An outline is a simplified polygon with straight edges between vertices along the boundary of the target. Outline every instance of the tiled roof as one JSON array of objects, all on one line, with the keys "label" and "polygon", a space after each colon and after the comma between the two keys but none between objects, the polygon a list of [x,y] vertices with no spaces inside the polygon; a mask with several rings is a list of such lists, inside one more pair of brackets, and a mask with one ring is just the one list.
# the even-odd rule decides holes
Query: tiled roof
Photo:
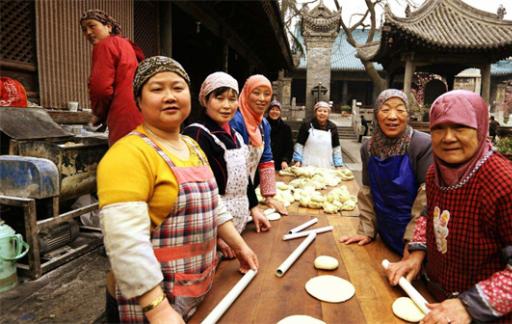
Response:
[{"label": "tiled roof", "polygon": [[[342,30],[336,38],[332,48],[331,63],[331,71],[340,71],[363,72],[365,71],[364,67],[359,58],[356,57],[356,49],[347,42],[346,35]],[[365,43],[368,35],[368,30],[358,30],[353,31],[353,36],[357,43]],[[297,70],[305,70],[307,65],[306,53],[301,58]],[[304,40],[302,35],[300,33],[295,33],[295,35],[305,50]],[[379,64],[375,64],[378,71],[382,70],[382,66]],[[378,31],[373,38],[378,39],[381,37]]]},{"label": "tiled roof", "polygon": [[512,76],[512,59],[506,59],[508,60],[503,60],[499,61],[494,64],[491,65],[491,75],[494,76]]},{"label": "tiled roof", "polygon": [[425,2],[423,6],[411,13],[409,17],[403,18],[394,16],[387,6],[385,13],[385,25],[392,26],[411,37],[415,38],[432,46],[450,49],[488,49],[508,47],[510,52],[512,48],[512,21],[499,20],[497,15],[482,11],[470,6],[459,0],[430,0]]}]

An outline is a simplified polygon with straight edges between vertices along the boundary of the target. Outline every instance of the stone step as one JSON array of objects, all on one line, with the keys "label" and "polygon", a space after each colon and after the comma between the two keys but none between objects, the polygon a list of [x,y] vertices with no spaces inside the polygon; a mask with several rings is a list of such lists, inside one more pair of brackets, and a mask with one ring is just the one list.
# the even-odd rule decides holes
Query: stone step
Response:
[{"label": "stone step", "polygon": [[342,126],[338,126],[337,129],[339,138],[344,139],[353,139],[357,138],[357,134],[354,131],[352,127]]}]

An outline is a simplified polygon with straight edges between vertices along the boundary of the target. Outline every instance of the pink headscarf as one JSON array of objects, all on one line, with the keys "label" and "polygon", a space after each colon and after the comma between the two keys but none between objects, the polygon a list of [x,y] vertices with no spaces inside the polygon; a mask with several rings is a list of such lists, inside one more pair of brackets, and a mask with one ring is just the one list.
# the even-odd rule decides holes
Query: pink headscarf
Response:
[{"label": "pink headscarf", "polygon": [[206,107],[207,103],[206,98],[211,92],[219,88],[227,87],[232,89],[236,91],[237,95],[239,94],[238,82],[230,75],[224,72],[215,72],[207,76],[207,77],[203,82],[200,89],[199,96],[199,101],[202,106]]},{"label": "pink headscarf", "polygon": [[439,186],[450,186],[456,184],[466,177],[475,167],[477,163],[488,151],[492,149],[492,145],[487,138],[489,124],[488,123],[488,110],[486,102],[477,94],[473,92],[465,90],[455,90],[446,93],[437,98],[432,105],[430,112],[430,130],[440,124],[447,123],[460,124],[477,130],[477,135],[479,146],[473,157],[468,161],[463,164],[456,167],[451,166],[440,159],[434,154],[434,159],[436,182]]},{"label": "pink headscarf", "polygon": [[255,146],[260,146],[263,144],[262,135],[259,129],[259,125],[260,125],[263,119],[263,113],[259,114],[252,110],[249,106],[249,97],[252,91],[256,88],[262,86],[267,87],[270,91],[272,96],[272,86],[270,81],[263,75],[258,74],[252,76],[247,79],[242,90],[240,94],[239,102],[240,104],[239,108],[242,115],[244,119],[245,123],[249,136],[251,144]]}]

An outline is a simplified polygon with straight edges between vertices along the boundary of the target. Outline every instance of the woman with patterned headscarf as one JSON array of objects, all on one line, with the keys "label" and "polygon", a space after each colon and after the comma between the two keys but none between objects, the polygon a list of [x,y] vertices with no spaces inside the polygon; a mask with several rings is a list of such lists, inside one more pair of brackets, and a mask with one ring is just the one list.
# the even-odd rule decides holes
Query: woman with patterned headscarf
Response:
[{"label": "woman with patterned headscarf", "polygon": [[340,143],[336,125],[329,119],[331,107],[326,101],[319,101],[314,106],[314,117],[310,120],[302,123],[300,127],[293,154],[293,164],[297,166],[311,166],[325,168],[343,167],[343,163]]},{"label": "woman with patterned headscarf", "polygon": [[108,150],[98,168],[98,190],[100,209],[100,218],[105,245],[116,281],[116,296],[121,322],[165,322],[182,323],[190,317],[211,288],[217,260],[216,246],[217,238],[222,238],[236,254],[243,272],[258,267],[257,257],[244,241],[233,225],[232,218],[220,199],[215,179],[204,154],[196,142],[189,137],[180,134],[180,127],[191,111],[190,78],[179,63],[167,57],[157,56],[146,59],[139,65],[133,83],[134,96],[144,118],[143,123]]},{"label": "woman with patterned headscarf", "polygon": [[92,111],[94,116],[92,122],[94,126],[102,124],[108,126],[109,134],[109,145],[111,146],[119,139],[127,134],[142,122],[142,117],[136,106],[133,96],[132,81],[138,64],[144,57],[142,50],[129,40],[121,36],[121,27],[115,19],[98,9],[93,9],[85,12],[80,19],[80,23],[84,36],[93,46],[91,73],[89,79],[89,92]]},{"label": "woman with patterned headscarf", "polygon": [[[226,207],[233,217],[233,222],[239,233],[243,231],[251,215],[255,223],[257,232],[266,231],[272,226],[258,207],[253,185],[249,178],[247,168],[248,148],[240,134],[232,128],[229,124],[238,108],[238,82],[229,74],[222,72],[216,72],[209,75],[202,84],[199,95],[199,101],[204,108],[200,122],[191,124],[184,129],[183,133],[195,139],[207,157],[215,177],[221,196]],[[230,259],[235,257],[234,251],[220,238],[218,244],[223,256]],[[248,194],[254,195],[252,201],[256,201],[253,205],[249,204]]]},{"label": "woman with patterned headscarf", "polygon": [[[269,105],[272,97],[272,86],[269,80],[265,76],[257,74],[252,76],[247,79],[241,92],[239,100],[239,108],[229,125],[242,135],[244,142],[249,147],[248,170],[252,182],[256,187],[259,179],[260,192],[265,199],[265,203],[280,213],[287,215],[288,213],[283,204],[272,197],[276,194],[275,173],[273,157],[271,149],[270,136],[271,129],[269,123],[264,117],[265,112]],[[257,204],[257,201],[250,201],[251,206]],[[253,195],[249,195],[250,200]]]},{"label": "woman with patterned headscarf", "polygon": [[397,254],[404,255],[408,253],[405,247],[406,242],[411,240],[416,220],[426,203],[424,184],[426,171],[432,161],[431,150],[431,140],[429,135],[415,130],[408,125],[409,115],[407,104],[407,97],[401,90],[389,89],[382,92],[377,98],[374,111],[374,119],[375,129],[370,140],[361,145],[362,177],[362,186],[358,194],[358,204],[360,212],[360,219],[357,235],[341,237],[340,241],[347,244],[356,243],[363,245],[370,243],[378,233],[386,245]]},{"label": "woman with patterned headscarf", "polygon": [[442,95],[433,102],[430,112],[430,124],[434,162],[427,172],[426,185],[428,208],[418,221],[413,239],[409,244],[410,256],[404,261],[389,265],[388,278],[392,284],[396,285],[400,276],[405,276],[410,280],[414,279],[423,265],[423,277],[429,290],[439,303],[429,304],[430,312],[422,322],[429,323],[512,322],[512,162],[492,150],[492,145],[487,138],[488,126],[488,108],[486,103],[478,94],[464,90],[455,90]]}]

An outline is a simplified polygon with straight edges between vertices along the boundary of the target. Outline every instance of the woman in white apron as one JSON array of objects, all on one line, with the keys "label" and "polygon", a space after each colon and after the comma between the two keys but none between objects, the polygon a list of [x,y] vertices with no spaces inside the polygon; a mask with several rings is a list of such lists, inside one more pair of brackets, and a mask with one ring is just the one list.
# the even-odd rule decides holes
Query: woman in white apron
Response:
[{"label": "woman in white apron", "polygon": [[[248,169],[251,180],[256,187],[259,183],[261,195],[265,198],[265,202],[268,206],[273,208],[281,214],[288,215],[287,211],[283,204],[272,198],[276,193],[274,161],[271,149],[270,136],[271,130],[268,121],[264,118],[264,114],[270,103],[272,96],[272,86],[269,80],[263,75],[253,75],[247,79],[241,92],[239,102],[239,109],[233,118],[230,122],[231,127],[241,134],[245,144],[247,144],[249,149]],[[252,205],[251,195],[249,195],[250,202]]]},{"label": "woman in white apron", "polygon": [[180,133],[180,126],[191,112],[190,79],[179,63],[167,57],[157,56],[146,59],[139,65],[133,82],[134,96],[144,118],[144,123],[109,149],[98,167],[98,192],[100,204],[100,218],[106,250],[115,278],[115,297],[117,301],[120,321],[124,323],[163,322],[183,323],[191,316],[212,286],[217,259],[216,244],[219,236],[235,250],[243,271],[258,268],[258,262],[254,253],[247,245],[236,230],[220,198],[215,180],[206,158],[196,142]]},{"label": "woman in white apron", "polygon": [[336,125],[329,120],[330,106],[327,102],[320,101],[315,104],[314,109],[315,116],[309,121],[302,124],[299,130],[297,141],[294,148],[293,160],[292,164],[299,166],[312,166],[326,168],[342,167],[343,163],[340,144]]},{"label": "woman in white apron", "polygon": [[[228,74],[223,72],[216,72],[209,75],[202,84],[199,95],[199,101],[205,109],[199,124],[194,123],[185,128],[183,133],[196,140],[207,157],[226,207],[233,217],[233,222],[239,233],[243,231],[251,215],[254,220],[257,232],[266,231],[271,227],[269,222],[258,207],[253,186],[249,178],[247,163],[249,151],[240,134],[229,126],[229,122],[233,117],[238,106],[238,82]],[[222,239],[218,239],[218,245],[224,257],[231,258],[235,257],[234,252]],[[249,205],[248,193],[254,196],[252,200],[256,202]]]}]

